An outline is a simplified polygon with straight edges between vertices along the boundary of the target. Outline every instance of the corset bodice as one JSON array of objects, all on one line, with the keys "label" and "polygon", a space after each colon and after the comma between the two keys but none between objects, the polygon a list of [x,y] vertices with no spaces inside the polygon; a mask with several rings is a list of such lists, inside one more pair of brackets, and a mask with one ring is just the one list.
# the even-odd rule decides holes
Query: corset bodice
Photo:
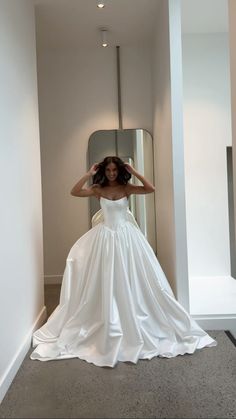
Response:
[{"label": "corset bodice", "polygon": [[110,200],[106,198],[102,197],[100,199],[100,204],[103,211],[104,220],[104,224],[108,227],[112,229],[116,229],[118,227],[123,225],[127,220],[127,215],[128,201],[127,197],[124,197],[117,200]]}]

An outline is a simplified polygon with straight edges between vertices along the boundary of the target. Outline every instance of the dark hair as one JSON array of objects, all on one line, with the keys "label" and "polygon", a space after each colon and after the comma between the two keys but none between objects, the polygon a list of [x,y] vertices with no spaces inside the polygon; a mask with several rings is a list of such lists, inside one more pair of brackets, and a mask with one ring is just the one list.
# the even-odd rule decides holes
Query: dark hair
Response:
[{"label": "dark hair", "polygon": [[116,164],[118,171],[117,182],[120,184],[126,185],[131,177],[131,174],[126,170],[124,161],[119,158],[120,157],[112,156],[106,156],[103,161],[99,163],[98,169],[96,173],[93,177],[93,184],[99,184],[103,187],[108,185],[108,180],[105,174],[105,170],[107,166],[111,163],[112,163]]}]

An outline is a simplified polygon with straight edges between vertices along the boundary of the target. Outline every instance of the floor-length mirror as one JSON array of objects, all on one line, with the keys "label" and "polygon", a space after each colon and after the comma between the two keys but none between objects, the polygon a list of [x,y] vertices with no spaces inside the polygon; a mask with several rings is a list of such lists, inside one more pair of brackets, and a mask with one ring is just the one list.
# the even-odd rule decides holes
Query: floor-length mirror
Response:
[{"label": "floor-length mirror", "polygon": [[[89,137],[88,154],[88,165],[90,166],[96,162],[102,161],[106,156],[115,155],[135,167],[135,169],[154,184],[153,151],[153,143],[150,133],[142,129],[125,129],[123,130],[102,130],[96,131]],[[155,208],[154,193],[143,195],[131,195],[129,199],[129,206],[139,225],[141,230],[156,253],[156,235]],[[95,197],[90,197],[90,219],[99,209],[99,202]],[[137,184],[141,184],[136,178],[132,177],[131,182]]]}]

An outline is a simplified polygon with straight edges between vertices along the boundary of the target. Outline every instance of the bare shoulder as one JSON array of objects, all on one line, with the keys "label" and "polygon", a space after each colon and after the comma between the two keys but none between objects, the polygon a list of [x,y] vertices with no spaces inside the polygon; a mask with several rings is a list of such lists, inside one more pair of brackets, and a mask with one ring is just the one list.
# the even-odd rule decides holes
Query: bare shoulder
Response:
[{"label": "bare shoulder", "polygon": [[142,185],[137,185],[128,183],[127,186],[126,192],[127,196],[131,195],[132,194],[145,194],[153,192],[154,190],[153,188],[149,189],[146,188]]},{"label": "bare shoulder", "polygon": [[125,193],[128,197],[132,192],[132,184],[131,184],[128,182],[125,186],[124,188],[125,192]]},{"label": "bare shoulder", "polygon": [[133,188],[134,184],[129,182],[125,185],[125,187],[128,191],[129,190]]},{"label": "bare shoulder", "polygon": [[99,184],[94,184],[90,186],[90,187],[94,194],[97,198],[100,197],[101,193],[101,185]]}]

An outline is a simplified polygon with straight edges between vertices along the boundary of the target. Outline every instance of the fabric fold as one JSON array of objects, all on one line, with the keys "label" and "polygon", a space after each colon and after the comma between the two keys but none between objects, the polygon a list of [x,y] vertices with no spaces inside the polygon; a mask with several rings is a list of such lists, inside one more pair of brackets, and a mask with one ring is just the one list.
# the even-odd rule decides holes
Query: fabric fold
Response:
[{"label": "fabric fold", "polygon": [[169,358],[181,355],[194,353],[198,349],[214,346],[218,343],[204,331],[176,299],[165,275],[151,247],[139,228],[130,218],[126,197],[116,201],[101,199],[102,213],[97,217],[95,225],[72,246],[67,258],[61,289],[59,304],[43,326],[34,332],[32,342],[34,349],[29,358],[44,361],[77,357],[95,365],[114,367],[118,361],[137,363],[138,359],[150,359],[156,356]]}]

